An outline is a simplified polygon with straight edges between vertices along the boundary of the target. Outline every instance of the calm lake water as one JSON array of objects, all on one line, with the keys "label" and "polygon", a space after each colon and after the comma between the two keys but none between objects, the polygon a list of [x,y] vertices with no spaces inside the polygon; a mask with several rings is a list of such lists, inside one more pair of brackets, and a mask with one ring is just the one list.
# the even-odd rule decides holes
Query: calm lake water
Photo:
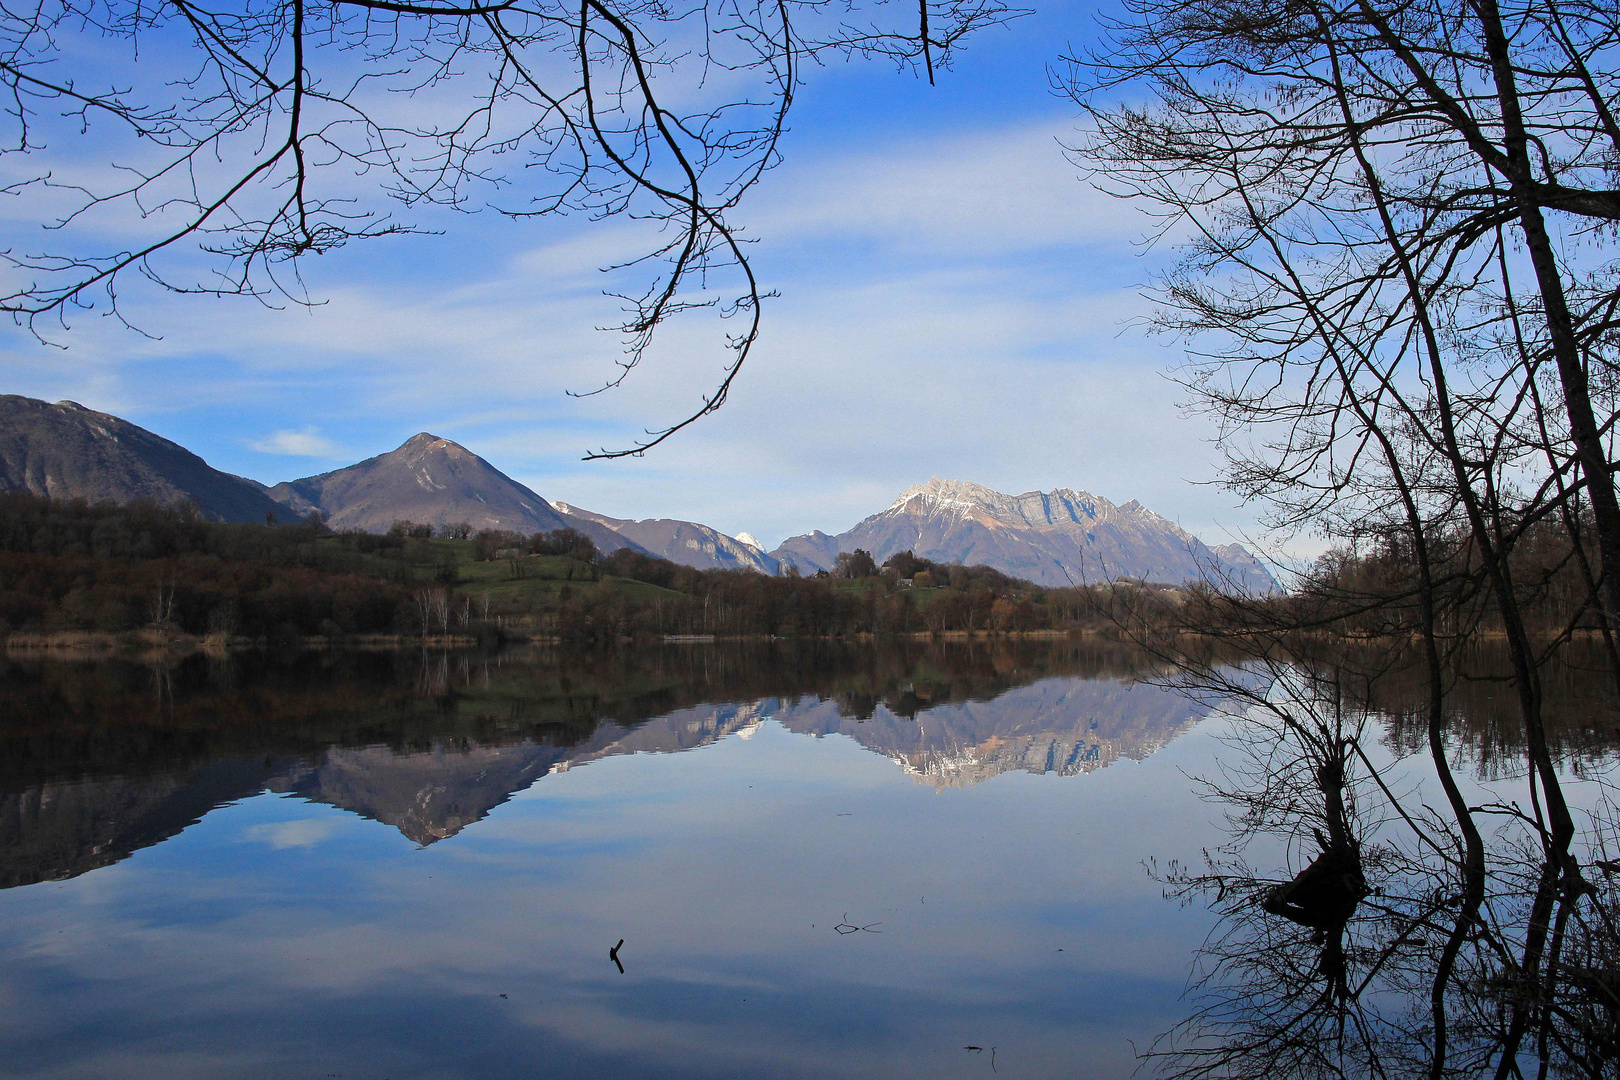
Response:
[{"label": "calm lake water", "polygon": [[[1191,961],[1214,923],[1205,907],[1167,902],[1145,863],[1192,859],[1224,839],[1224,808],[1201,799],[1192,778],[1212,773],[1230,720],[1153,679],[1164,673],[1122,647],[1062,645],[791,649],[678,646],[603,654],[254,656],[176,664],[0,662],[0,1075],[23,1077],[503,1078],[508,1077],[1126,1077],[1155,1037],[1182,1019]],[[1609,751],[1583,741],[1587,771]],[[1384,753],[1403,754],[1394,725]]]}]

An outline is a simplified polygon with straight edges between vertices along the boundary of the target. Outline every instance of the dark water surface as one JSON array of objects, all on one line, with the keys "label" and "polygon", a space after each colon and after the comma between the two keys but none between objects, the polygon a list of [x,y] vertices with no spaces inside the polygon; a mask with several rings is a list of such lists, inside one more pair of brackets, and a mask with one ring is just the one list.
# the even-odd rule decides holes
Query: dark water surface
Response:
[{"label": "dark water surface", "polygon": [[1211,771],[1225,720],[1152,680],[1164,672],[1119,646],[1063,644],[817,648],[686,646],[592,654],[255,656],[154,665],[0,660],[0,1075],[23,1077],[501,1078],[506,1077],[1125,1077],[1137,1052],[1182,1017],[1190,962],[1213,924],[1207,909],[1166,902],[1143,862],[1191,859],[1222,840],[1221,809],[1201,800],[1190,777]]}]

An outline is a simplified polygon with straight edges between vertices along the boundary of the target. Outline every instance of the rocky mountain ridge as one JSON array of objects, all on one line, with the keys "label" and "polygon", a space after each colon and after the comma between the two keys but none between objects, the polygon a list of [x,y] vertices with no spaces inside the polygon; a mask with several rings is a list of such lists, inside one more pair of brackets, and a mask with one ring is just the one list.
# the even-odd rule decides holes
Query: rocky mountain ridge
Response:
[{"label": "rocky mountain ridge", "polygon": [[937,478],[905,490],[889,507],[835,536],[818,531],[791,538],[770,554],[805,573],[831,569],[839,553],[863,549],[880,562],[905,549],[936,562],[988,565],[1007,574],[1054,587],[1103,581],[1125,576],[1172,583],[1202,580],[1252,593],[1275,592],[1278,584],[1259,560],[1237,543],[1213,548],[1134,499],[1117,505],[1099,496],[1070,488],[1010,495],[974,483]]}]

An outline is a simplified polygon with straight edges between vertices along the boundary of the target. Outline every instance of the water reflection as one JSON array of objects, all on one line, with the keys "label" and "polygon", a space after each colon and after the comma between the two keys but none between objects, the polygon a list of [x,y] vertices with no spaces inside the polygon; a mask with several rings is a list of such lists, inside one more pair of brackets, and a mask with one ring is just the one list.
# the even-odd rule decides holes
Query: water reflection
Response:
[{"label": "water reflection", "polygon": [[[1473,1075],[1501,1061],[1514,1023],[1525,1029],[1506,1075],[1537,1072],[1537,1047],[1577,1076],[1615,1069],[1619,851],[1583,850],[1589,893],[1561,895],[1540,842],[1512,725],[1492,710],[1488,657],[1450,698],[1448,749],[1463,802],[1479,809],[1493,873],[1476,906],[1461,893],[1463,852],[1431,777],[1422,712],[1399,666],[1356,683],[1346,662],[1179,671],[1108,643],[1004,646],[670,647],[638,652],[196,658],[172,667],[5,661],[0,686],[0,1058],[16,1076],[584,1077],[1130,1076],[1149,1045],[1154,1069],[1191,1076]],[[1587,680],[1550,674],[1547,724],[1584,821],[1614,823],[1600,780],[1613,756],[1613,730]],[[1544,926],[1553,976],[1530,984],[1513,967],[1532,926]],[[1448,1058],[1435,1072],[1436,1015],[1447,1024]],[[1164,886],[1200,903],[1164,904]]]},{"label": "water reflection", "polygon": [[669,647],[643,652],[476,654],[343,654],[221,660],[196,657],[168,668],[125,664],[8,663],[0,740],[0,888],[74,877],[171,837],[214,808],[264,791],[296,795],[388,824],[423,846],[455,835],[546,775],[614,755],[687,751],[736,733],[748,736],[767,716],[800,735],[842,734],[898,763],[909,776],[936,787],[964,786],[1012,770],[1070,775],[1151,753],[1195,720],[1194,703],[1139,681],[1156,671],[1143,655],[1102,642],[1084,645],[954,646],[869,648]]},{"label": "water reflection", "polygon": [[10,663],[0,744],[6,883],[0,895],[0,1049],[12,1075],[478,1077],[975,1076],[1126,1075],[1133,1045],[1173,1021],[1187,956],[1205,929],[1199,912],[1164,911],[1139,862],[1172,835],[1197,849],[1203,816],[1183,780],[1197,708],[1142,680],[1159,669],[1120,648],[1062,646],[1012,649],[661,649],[645,655],[342,656],[178,665],[160,682],[144,667]]},{"label": "water reflection", "polygon": [[1097,679],[1049,678],[1005,692],[991,701],[944,704],[908,715],[879,705],[863,716],[835,702],[812,702],[780,710],[776,718],[791,731],[819,736],[836,732],[897,761],[907,776],[936,788],[968,786],[1012,770],[1070,776],[1097,769],[1122,759],[1139,760],[1156,751],[1192,724],[1202,710],[1191,700],[1149,683]]},{"label": "water reflection", "polygon": [[1226,841],[1197,864],[1170,864],[1161,877],[1175,895],[1207,904],[1217,917],[1209,941],[1198,952],[1190,1015],[1157,1042],[1148,1056],[1158,1073],[1172,1077],[1389,1076],[1604,1077],[1620,1069],[1620,903],[1611,680],[1593,643],[1577,642],[1548,657],[1528,694],[1513,693],[1536,726],[1496,702],[1496,692],[1516,690],[1488,646],[1462,650],[1413,688],[1413,659],[1397,643],[1252,664],[1267,676],[1241,686],[1217,671],[1186,670],[1181,677],[1192,694],[1221,696],[1232,719],[1209,794],[1229,808]]},{"label": "water reflection", "polygon": [[74,877],[113,864],[134,851],[169,839],[219,806],[265,789],[279,770],[273,762],[224,759],[134,778],[112,776],[72,781],[58,780],[0,794],[0,889]]}]

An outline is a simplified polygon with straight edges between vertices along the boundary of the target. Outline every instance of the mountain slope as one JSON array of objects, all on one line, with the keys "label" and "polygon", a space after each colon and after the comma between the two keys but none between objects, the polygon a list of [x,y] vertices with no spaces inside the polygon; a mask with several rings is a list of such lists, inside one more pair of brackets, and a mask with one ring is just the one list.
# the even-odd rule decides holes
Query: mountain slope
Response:
[{"label": "mountain slope", "polygon": [[51,403],[15,395],[0,395],[0,491],[26,491],[51,498],[125,502],[146,497],[165,504],[189,499],[209,518],[232,522],[264,522],[267,512],[286,513],[256,482],[211,468],[204,460],[179,445],[124,420],[69,401]]},{"label": "mountain slope", "polygon": [[564,518],[544,499],[460,445],[425,432],[412,437],[395,450],[342,469],[275,485],[268,494],[301,515],[315,508],[326,514],[330,528],[382,532],[398,519],[439,526],[467,521],[475,530],[504,529],[526,534],[572,527],[589,536],[606,553],[627,546],[628,541],[605,527]]},{"label": "mountain slope", "polygon": [[748,569],[771,575],[777,573],[779,562],[758,547],[698,523],[672,519],[629,520],[612,518],[563,503],[556,503],[557,510],[572,522],[590,523],[610,529],[650,554],[699,569]]},{"label": "mountain slope", "polygon": [[1219,553],[1134,500],[1118,506],[1102,498],[1071,489],[1008,495],[972,483],[936,479],[905,491],[890,507],[834,537],[818,532],[790,538],[771,555],[806,572],[831,568],[838,553],[864,548],[879,562],[904,549],[934,561],[986,565],[1048,587],[1096,582],[1127,576],[1174,583],[1203,579],[1252,592],[1273,592],[1277,584],[1262,564],[1239,545],[1225,545]]}]

